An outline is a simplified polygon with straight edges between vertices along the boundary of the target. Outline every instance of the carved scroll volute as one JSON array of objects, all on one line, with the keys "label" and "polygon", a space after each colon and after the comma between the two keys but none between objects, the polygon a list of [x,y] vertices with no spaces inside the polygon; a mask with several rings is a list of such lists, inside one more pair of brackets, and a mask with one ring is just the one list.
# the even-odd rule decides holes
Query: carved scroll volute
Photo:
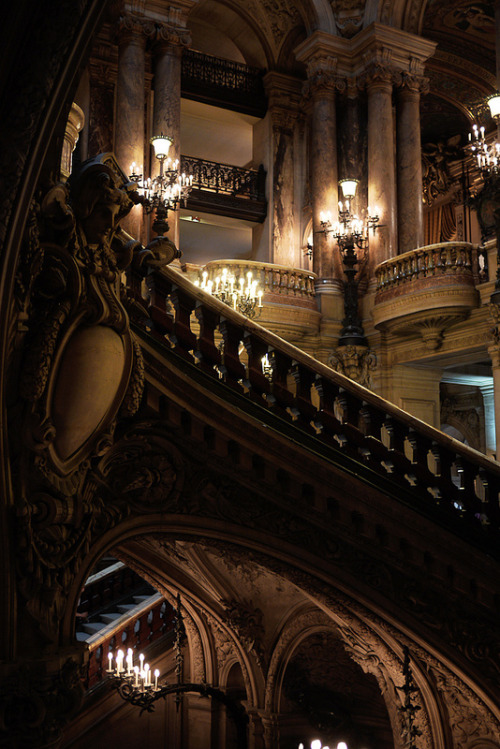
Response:
[{"label": "carved scroll volute", "polygon": [[79,172],[71,176],[67,187],[57,184],[44,198],[41,211],[43,220],[40,248],[43,259],[31,302],[31,313],[21,383],[21,395],[31,406],[26,431],[28,446],[42,457],[47,478],[52,471],[60,478],[68,476],[92,453],[99,454],[113,431],[113,424],[129,385],[134,365],[134,351],[127,315],[118,294],[123,244],[117,241],[118,221],[128,213],[133,204],[125,187],[127,179],[110,156],[85,163]]}]

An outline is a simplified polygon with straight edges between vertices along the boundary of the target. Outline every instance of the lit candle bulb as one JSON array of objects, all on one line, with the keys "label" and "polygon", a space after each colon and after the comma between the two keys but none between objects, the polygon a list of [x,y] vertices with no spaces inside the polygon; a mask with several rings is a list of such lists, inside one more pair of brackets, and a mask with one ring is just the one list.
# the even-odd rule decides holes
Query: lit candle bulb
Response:
[{"label": "lit candle bulb", "polygon": [[127,676],[130,676],[133,666],[133,650],[130,648],[128,648],[127,655]]},{"label": "lit candle bulb", "polygon": [[337,749],[348,749],[347,745],[346,743],[342,741],[343,742],[339,742],[337,746]]},{"label": "lit candle bulb", "polygon": [[135,679],[134,686],[137,687],[139,686],[139,667],[135,665],[133,671],[134,669]]},{"label": "lit candle bulb", "polygon": [[311,743],[311,749],[322,749],[322,742],[319,740],[313,740]]},{"label": "lit candle bulb", "polygon": [[139,656],[140,664],[140,677],[143,678],[144,666],[144,654],[141,653]]},{"label": "lit candle bulb", "polygon": [[113,655],[111,651],[108,654],[108,658],[109,664],[108,671],[112,672],[112,665]]},{"label": "lit candle bulb", "polygon": [[160,673],[158,669],[156,669],[154,673],[155,679],[154,689],[157,690],[158,688],[158,678]]},{"label": "lit candle bulb", "polygon": [[150,685],[150,668],[149,664],[146,663],[144,667],[144,674],[145,674],[144,679],[144,683],[145,687]]}]

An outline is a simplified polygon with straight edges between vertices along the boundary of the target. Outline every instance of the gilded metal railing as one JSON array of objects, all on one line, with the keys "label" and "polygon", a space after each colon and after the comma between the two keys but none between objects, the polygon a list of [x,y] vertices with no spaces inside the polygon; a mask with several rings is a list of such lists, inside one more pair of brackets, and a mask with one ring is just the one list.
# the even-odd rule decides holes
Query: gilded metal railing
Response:
[{"label": "gilded metal railing", "polygon": [[221,275],[222,269],[226,268],[237,278],[241,276],[245,277],[250,270],[254,279],[258,281],[260,287],[263,291],[264,295],[275,294],[307,300],[313,300],[315,296],[315,283],[316,275],[306,270],[255,261],[247,261],[228,259],[212,261],[206,264],[203,269],[208,273],[207,280],[212,280]]},{"label": "gilded metal railing", "polygon": [[481,273],[477,257],[477,246],[464,242],[450,242],[430,245],[413,250],[385,261],[376,270],[377,292],[385,291],[422,278],[449,276],[454,276],[464,283],[472,284],[479,279]]},{"label": "gilded metal railing", "polygon": [[265,200],[265,185],[266,173],[261,165],[258,170],[245,168],[183,155],[181,159],[181,171],[193,175],[193,189],[213,192],[221,194],[261,201]]},{"label": "gilded metal railing", "polygon": [[[318,441],[328,451],[343,455],[358,475],[367,469],[371,481],[378,482],[395,502],[402,501],[466,538],[498,555],[500,516],[500,465],[410,415],[344,376],[334,371],[202,291],[171,267],[151,273],[145,278],[149,289],[148,320],[138,318],[136,324],[138,332],[155,340],[215,379],[223,379],[227,386],[263,409],[262,420],[267,409],[293,425],[297,432]],[[140,277],[131,280],[129,293],[143,304]],[[263,358],[267,356],[272,367],[263,373]],[[216,344],[221,337],[224,345]]]},{"label": "gilded metal railing", "polygon": [[245,64],[219,58],[192,50],[184,50],[182,57],[181,80],[182,94],[186,96],[216,104],[218,100],[224,101],[232,108],[262,117],[265,113],[266,105],[262,71],[258,69]]}]

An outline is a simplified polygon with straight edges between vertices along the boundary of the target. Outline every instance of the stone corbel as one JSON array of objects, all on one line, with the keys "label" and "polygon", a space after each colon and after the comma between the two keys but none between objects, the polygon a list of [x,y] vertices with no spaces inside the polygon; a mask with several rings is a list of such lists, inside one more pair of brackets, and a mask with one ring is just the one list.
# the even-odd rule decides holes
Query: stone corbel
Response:
[{"label": "stone corbel", "polygon": [[377,366],[377,358],[374,352],[364,346],[346,345],[348,346],[339,346],[329,357],[327,363],[336,371],[346,376],[364,386],[370,388],[372,384],[371,373]]}]

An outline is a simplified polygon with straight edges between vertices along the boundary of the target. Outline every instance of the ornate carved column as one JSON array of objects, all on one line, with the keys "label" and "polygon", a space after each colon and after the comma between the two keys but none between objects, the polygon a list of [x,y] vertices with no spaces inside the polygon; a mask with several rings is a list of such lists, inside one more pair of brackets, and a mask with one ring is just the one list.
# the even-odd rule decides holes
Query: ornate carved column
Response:
[{"label": "ornate carved column", "polygon": [[[129,174],[130,167],[133,161],[138,165],[138,171],[142,172],[145,164],[144,151],[145,107],[145,50],[147,39],[154,31],[154,22],[131,14],[121,16],[118,29],[118,71],[116,95],[115,132],[115,152],[118,162],[125,173]],[[123,223],[123,228],[136,238],[140,238],[142,227],[142,209],[137,205]]]},{"label": "ornate carved column", "polygon": [[272,71],[265,77],[265,84],[268,96],[272,127],[272,246],[272,263],[297,267],[300,263],[300,237],[298,229],[299,218],[295,198],[295,145],[294,132],[299,110],[301,95],[301,83],[295,79]]},{"label": "ornate carved column", "polygon": [[374,278],[374,268],[397,253],[396,200],[394,130],[392,104],[393,71],[379,63],[375,63],[367,72],[366,82],[368,94],[368,204],[372,212],[377,211],[382,225],[370,239],[369,260],[369,277]]},{"label": "ornate carved column", "polygon": [[[182,51],[191,41],[189,33],[185,26],[187,14],[179,12],[172,15],[172,23],[163,23],[157,27],[157,37],[153,48],[154,58],[154,100],[152,130],[152,136],[162,133],[172,138],[173,142],[169,152],[171,158],[180,160],[181,151],[180,142],[181,67]],[[169,215],[169,237],[178,247],[179,239],[179,217],[177,212]],[[159,165],[153,162],[151,172],[156,175],[159,170]]]},{"label": "ornate carved column", "polygon": [[425,89],[426,79],[403,72],[397,90],[397,175],[398,197],[397,205],[398,225],[398,252],[403,253],[424,245],[424,232],[422,190],[422,164],[420,122],[420,92]]}]

